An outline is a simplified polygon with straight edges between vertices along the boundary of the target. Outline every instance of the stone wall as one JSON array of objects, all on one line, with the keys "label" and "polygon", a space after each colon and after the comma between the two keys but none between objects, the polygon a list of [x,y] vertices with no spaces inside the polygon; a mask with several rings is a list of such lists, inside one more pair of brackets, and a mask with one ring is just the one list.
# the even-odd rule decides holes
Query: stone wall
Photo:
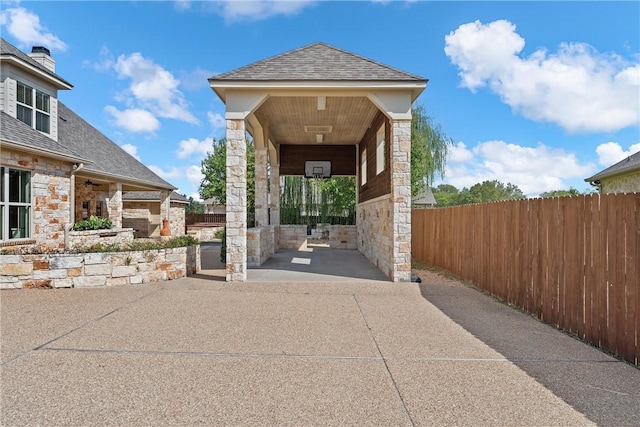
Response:
[{"label": "stone wall", "polygon": [[357,231],[357,249],[384,273],[392,279],[393,267],[393,255],[391,251],[393,244],[392,236],[393,228],[392,215],[393,205],[391,196],[387,195],[358,204],[356,210],[357,219],[356,223]]},{"label": "stone wall", "polygon": [[187,225],[187,234],[195,238],[201,242],[217,242],[221,240],[214,236],[218,231],[224,228],[223,226],[208,226],[193,224],[195,225]]},{"label": "stone wall", "polygon": [[16,152],[3,148],[0,152],[0,163],[5,167],[31,171],[32,206],[30,237],[21,241],[4,240],[0,246],[11,246],[23,244],[32,247],[37,247],[43,251],[56,251],[63,250],[65,246],[64,231],[70,220],[70,187],[71,165],[60,161]]},{"label": "stone wall", "polygon": [[307,247],[307,225],[279,225],[277,233],[278,248],[287,249],[303,249]]},{"label": "stone wall", "polygon": [[270,258],[270,256],[274,253],[273,226],[266,226],[264,227],[255,227],[247,229],[247,265],[251,267],[256,267],[261,265]]},{"label": "stone wall", "polygon": [[171,231],[171,236],[176,237],[185,235],[185,205],[181,203],[171,203],[169,218],[169,224]]},{"label": "stone wall", "polygon": [[80,248],[87,248],[96,245],[117,245],[121,247],[126,247],[132,243],[134,239],[134,230],[130,228],[126,229],[108,229],[100,230],[66,231],[66,247],[68,250],[72,250]]},{"label": "stone wall", "polygon": [[194,245],[188,247],[142,251],[103,253],[71,254],[15,255],[0,255],[0,289],[31,288],[62,288],[125,285],[175,279],[192,275],[200,271],[200,245]]},{"label": "stone wall", "polygon": [[319,224],[316,228],[312,230],[311,234],[308,238],[308,243],[321,243],[328,244],[330,248],[343,249],[357,249],[357,231],[355,225],[341,225]]}]

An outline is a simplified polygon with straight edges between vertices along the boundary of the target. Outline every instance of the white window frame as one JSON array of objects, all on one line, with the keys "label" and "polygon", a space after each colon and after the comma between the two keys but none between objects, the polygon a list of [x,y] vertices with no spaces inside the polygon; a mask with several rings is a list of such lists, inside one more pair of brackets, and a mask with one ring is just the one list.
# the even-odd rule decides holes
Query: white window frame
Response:
[{"label": "white window frame", "polygon": [[[0,173],[2,177],[0,182],[3,187],[0,196],[0,241],[15,241],[27,239],[32,239],[32,224],[33,220],[32,215],[32,172],[29,170],[14,168],[10,168],[6,166],[0,166]],[[10,195],[9,177],[10,171],[25,172],[29,174],[29,192],[26,202],[12,202]],[[27,212],[28,224],[24,226],[25,236],[13,237],[10,228],[9,213],[11,207],[26,208]]]},{"label": "white window frame", "polygon": [[[47,134],[51,134],[51,96],[21,81],[16,81],[16,93],[17,91],[16,101],[17,105],[16,110],[16,117],[33,128],[43,133]],[[30,124],[20,118],[18,115],[19,106],[30,111]],[[19,97],[21,86],[23,86],[25,91],[27,90],[31,92],[31,97],[20,102]],[[41,121],[39,118],[46,118],[46,129],[39,125]],[[38,99],[42,99],[42,105],[38,106],[39,102]]]},{"label": "white window frame", "polygon": [[360,175],[361,179],[361,186],[364,186],[367,182],[367,150],[366,148],[362,150],[361,155]]},{"label": "white window frame", "polygon": [[383,123],[377,133],[376,138],[376,173],[377,175],[381,173],[385,170],[387,165],[385,143],[385,124]]}]

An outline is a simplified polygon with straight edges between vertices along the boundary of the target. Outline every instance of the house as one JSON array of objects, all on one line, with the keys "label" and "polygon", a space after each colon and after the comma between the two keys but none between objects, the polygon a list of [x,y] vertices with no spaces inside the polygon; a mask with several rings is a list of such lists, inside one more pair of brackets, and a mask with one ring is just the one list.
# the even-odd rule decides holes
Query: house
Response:
[{"label": "house", "polygon": [[58,92],[72,89],[73,85],[55,73],[55,61],[45,47],[34,47],[30,54],[24,53],[0,37],[0,174],[1,182],[0,209],[0,248],[37,248],[44,251],[59,251],[65,249],[66,235],[72,224],[91,215],[109,217],[115,230],[123,228],[123,193],[134,191],[156,191],[160,202],[160,218],[170,219],[170,193],[176,188],[161,178],[88,123],[58,99]]},{"label": "house", "polygon": [[[135,232],[135,237],[150,238],[159,237],[162,225],[160,212],[161,208],[161,199],[159,191],[152,192],[134,191],[123,193],[123,227],[129,228],[133,228]],[[186,207],[189,203],[189,199],[173,190],[170,195],[170,205],[169,226],[172,236],[181,236],[185,234],[185,211]]]},{"label": "house", "polygon": [[432,208],[436,206],[437,202],[430,187],[426,186],[417,194],[416,198],[413,202],[413,209],[419,209]]},{"label": "house", "polygon": [[640,150],[617,163],[584,180],[598,189],[600,193],[623,193],[640,192]]},{"label": "house", "polygon": [[218,199],[214,197],[212,198],[208,198],[203,201],[204,209],[204,214],[217,214],[222,215],[226,214],[226,207],[225,203],[218,200]]}]

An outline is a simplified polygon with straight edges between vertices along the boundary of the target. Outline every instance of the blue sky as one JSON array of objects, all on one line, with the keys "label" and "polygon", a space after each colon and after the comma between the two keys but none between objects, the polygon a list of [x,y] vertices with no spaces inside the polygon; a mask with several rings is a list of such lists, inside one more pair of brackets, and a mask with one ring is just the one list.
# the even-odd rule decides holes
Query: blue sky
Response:
[{"label": "blue sky", "polygon": [[462,188],[491,178],[517,185],[529,196],[556,189],[589,188],[583,180],[640,149],[640,2],[568,2],[306,1],[22,1],[3,0],[0,19],[2,37],[28,53],[33,45],[47,46],[56,62],[56,72],[75,86],[72,90],[59,93],[60,100],[187,195],[197,198],[201,161],[211,147],[211,139],[224,137],[224,106],[208,85],[207,78],[311,43],[320,41],[429,79],[428,87],[417,101],[454,141],[443,182]]}]

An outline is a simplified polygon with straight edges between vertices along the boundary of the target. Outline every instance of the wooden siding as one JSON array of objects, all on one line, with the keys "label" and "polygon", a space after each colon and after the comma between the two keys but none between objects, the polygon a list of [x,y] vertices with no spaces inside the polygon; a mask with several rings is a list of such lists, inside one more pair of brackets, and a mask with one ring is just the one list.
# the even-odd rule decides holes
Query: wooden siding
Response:
[{"label": "wooden siding", "polygon": [[[363,138],[359,146],[358,161],[360,165],[360,159],[364,149],[367,151],[367,181],[365,185],[360,185],[362,180],[358,179],[359,198],[359,202],[370,200],[390,193],[391,189],[390,158],[390,127],[389,122],[384,115],[380,112],[375,119]],[[376,137],[378,130],[383,123],[385,127],[385,153],[387,158],[385,170],[378,174],[376,172]]]},{"label": "wooden siding", "polygon": [[290,175],[297,175],[304,176],[304,171],[305,161],[309,160],[328,161],[332,161],[332,175],[341,176],[356,176],[356,145],[332,145],[328,146],[316,145],[280,145],[280,169],[279,171],[281,176]]}]

